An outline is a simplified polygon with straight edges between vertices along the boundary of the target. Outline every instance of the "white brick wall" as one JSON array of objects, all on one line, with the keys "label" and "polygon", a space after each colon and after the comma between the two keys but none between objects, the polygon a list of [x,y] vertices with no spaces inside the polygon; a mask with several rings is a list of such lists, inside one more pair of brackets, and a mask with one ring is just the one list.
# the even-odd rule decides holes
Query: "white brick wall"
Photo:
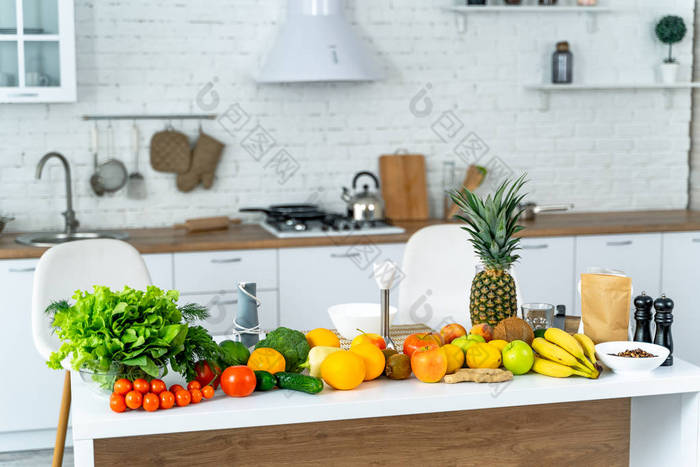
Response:
[{"label": "white brick wall", "polygon": [[[495,155],[514,171],[529,171],[531,199],[541,202],[574,202],[579,211],[686,207],[691,94],[685,90],[673,92],[673,108],[667,109],[661,91],[563,93],[552,96],[549,112],[540,111],[538,93],[523,90],[522,84],[547,80],[549,57],[557,40],[569,40],[575,55],[575,78],[577,82],[653,80],[665,50],[652,36],[655,19],[669,13],[682,15],[693,32],[694,0],[611,0],[621,11],[599,15],[598,33],[587,32],[585,15],[493,14],[470,17],[466,33],[457,32],[454,15],[440,10],[450,0],[349,0],[347,13],[359,33],[377,50],[388,76],[385,81],[367,84],[258,85],[251,79],[284,16],[284,0],[225,0],[166,2],[76,0],[79,102],[72,105],[0,105],[0,212],[17,216],[11,230],[61,228],[64,205],[62,171],[55,164],[42,181],[33,180],[36,162],[48,150],[59,150],[71,160],[74,178],[75,206],[83,227],[164,226],[190,217],[236,213],[238,207],[315,199],[330,208],[341,209],[340,186],[349,184],[354,171],[377,168],[377,156],[402,148],[427,155],[432,213],[440,214],[442,162],[455,159],[462,174],[466,164],[451,152],[460,139],[473,131],[490,147],[479,163],[489,164]],[[142,158],[149,196],[145,201],[127,200],[125,191],[100,199],[92,195],[87,182],[93,166],[88,148],[90,124],[79,120],[82,113],[197,112],[196,96],[203,86],[216,78],[220,114],[237,102],[251,117],[251,122],[233,138],[216,122],[204,122],[204,129],[228,144],[213,190],[183,194],[176,191],[173,176],[152,171]],[[240,147],[241,141],[257,122],[273,136],[279,146],[257,162]],[[272,166],[267,166],[278,148],[284,148],[299,162],[299,170],[283,185]],[[445,111],[452,111],[464,125],[460,133],[445,143],[430,128]],[[409,112],[410,101],[428,82],[433,85],[428,94],[434,111],[422,119]],[[128,141],[131,122],[114,122],[119,155],[132,167]],[[691,32],[676,50],[686,80],[691,73],[693,37]],[[146,122],[139,125],[147,136],[164,127],[166,122]],[[198,122],[174,123],[194,138]]]}]

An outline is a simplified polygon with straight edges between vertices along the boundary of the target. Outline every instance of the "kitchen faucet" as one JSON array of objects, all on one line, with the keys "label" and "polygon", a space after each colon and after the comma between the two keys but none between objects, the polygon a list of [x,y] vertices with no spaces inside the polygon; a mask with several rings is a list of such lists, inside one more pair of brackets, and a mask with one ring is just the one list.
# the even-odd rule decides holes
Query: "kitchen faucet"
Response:
[{"label": "kitchen faucet", "polygon": [[62,213],[65,218],[65,233],[70,234],[74,233],[79,225],[79,222],[76,217],[72,205],[71,173],[69,164],[66,158],[62,155],[56,152],[51,152],[44,155],[39,162],[36,169],[36,179],[41,179],[42,170],[47,161],[52,158],[58,158],[63,165],[65,172],[66,196],[67,207],[65,212]]}]

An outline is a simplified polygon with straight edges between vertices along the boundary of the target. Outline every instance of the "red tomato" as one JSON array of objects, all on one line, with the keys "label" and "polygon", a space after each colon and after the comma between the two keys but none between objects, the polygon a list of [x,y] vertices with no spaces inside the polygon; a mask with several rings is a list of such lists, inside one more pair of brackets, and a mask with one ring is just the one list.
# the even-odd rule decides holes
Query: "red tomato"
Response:
[{"label": "red tomato", "polygon": [[170,387],[169,391],[175,394],[179,391],[182,390],[184,390],[183,386],[182,386],[178,384],[175,384]]},{"label": "red tomato", "polygon": [[191,400],[191,395],[189,391],[183,389],[183,390],[178,391],[175,395],[176,403],[178,406],[186,406],[190,404]]},{"label": "red tomato", "polygon": [[145,394],[150,391],[150,384],[144,379],[139,378],[133,381],[133,389],[136,391],[140,392],[141,394]]},{"label": "red tomato", "polygon": [[221,368],[214,362],[203,360],[196,363],[195,367],[196,375],[196,379],[200,384],[201,386],[210,385],[215,389],[218,388],[221,374]]},{"label": "red tomato", "polygon": [[403,353],[411,357],[417,349],[426,347],[433,348],[439,348],[442,344],[442,339],[439,334],[431,333],[416,333],[407,337],[404,342]]},{"label": "red tomato", "polygon": [[137,409],[141,407],[143,399],[143,395],[140,391],[133,390],[126,394],[125,399],[126,406],[132,409]]},{"label": "red tomato", "polygon": [[113,388],[114,392],[123,396],[133,389],[132,383],[126,378],[121,378],[116,381]]},{"label": "red tomato", "polygon": [[194,388],[189,390],[191,397],[191,402],[194,404],[201,402],[203,396],[201,391],[198,389]]},{"label": "red tomato", "polygon": [[159,379],[155,379],[150,382],[150,392],[157,395],[166,390],[167,388],[166,384],[161,380]]},{"label": "red tomato", "polygon": [[187,388],[188,390],[197,389],[201,389],[202,386],[199,381],[195,380],[192,381],[191,381],[187,384]]},{"label": "red tomato", "polygon": [[213,387],[208,385],[202,388],[201,391],[204,398],[209,399],[213,397],[215,393],[215,391]]},{"label": "red tomato", "polygon": [[160,409],[169,409],[173,407],[175,403],[175,395],[171,392],[166,390],[159,394],[160,404]]},{"label": "red tomato", "polygon": [[151,412],[158,410],[160,401],[159,396],[153,393],[149,392],[143,396],[143,406],[144,410]]},{"label": "red tomato", "polygon": [[228,367],[221,375],[221,385],[222,389],[228,396],[237,397],[244,397],[249,395],[255,390],[256,382],[256,378],[252,369],[244,365]]},{"label": "red tomato", "polygon": [[126,406],[125,399],[123,395],[115,392],[110,395],[110,408],[115,412],[120,413],[125,411],[127,407]]}]

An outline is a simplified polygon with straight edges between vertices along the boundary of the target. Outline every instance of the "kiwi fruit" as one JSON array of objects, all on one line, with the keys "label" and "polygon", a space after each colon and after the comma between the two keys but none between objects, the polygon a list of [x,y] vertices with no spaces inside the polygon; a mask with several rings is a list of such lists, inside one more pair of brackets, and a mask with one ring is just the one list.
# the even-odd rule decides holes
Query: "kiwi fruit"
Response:
[{"label": "kiwi fruit", "polygon": [[409,378],[411,374],[411,368],[410,359],[407,355],[395,353],[387,359],[385,370],[385,374],[388,378],[396,380],[401,380]]},{"label": "kiwi fruit", "polygon": [[384,354],[385,360],[386,361],[393,355],[397,354],[398,352],[394,349],[388,348],[384,348],[386,349],[382,349],[382,353]]}]

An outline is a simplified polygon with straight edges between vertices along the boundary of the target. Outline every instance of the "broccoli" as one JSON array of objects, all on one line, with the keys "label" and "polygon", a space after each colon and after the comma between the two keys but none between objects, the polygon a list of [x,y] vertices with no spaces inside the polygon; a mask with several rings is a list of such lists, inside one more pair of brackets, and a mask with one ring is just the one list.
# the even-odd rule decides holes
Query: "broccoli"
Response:
[{"label": "broccoli", "polygon": [[310,348],[304,333],[284,327],[280,327],[275,330],[267,334],[265,339],[261,340],[255,345],[255,349],[261,348],[272,348],[278,351],[284,356],[286,364],[286,371],[298,373],[302,371],[301,365],[306,361]]}]

